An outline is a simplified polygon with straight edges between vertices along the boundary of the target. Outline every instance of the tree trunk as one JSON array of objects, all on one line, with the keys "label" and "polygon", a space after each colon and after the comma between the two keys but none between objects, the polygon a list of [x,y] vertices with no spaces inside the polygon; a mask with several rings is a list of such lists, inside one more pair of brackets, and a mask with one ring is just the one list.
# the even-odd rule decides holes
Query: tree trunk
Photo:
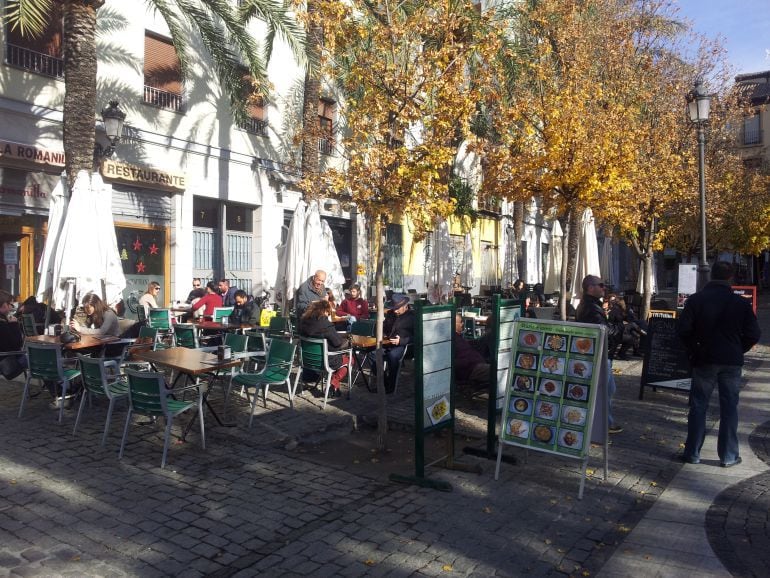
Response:
[{"label": "tree trunk", "polygon": [[376,340],[377,344],[376,355],[376,376],[378,403],[378,413],[377,450],[381,452],[387,448],[388,420],[387,415],[387,397],[385,392],[383,350],[382,348],[384,316],[384,296],[385,292],[383,279],[384,265],[384,229],[381,216],[372,219],[372,233],[375,240],[376,268],[376,300],[377,306],[376,329]]},{"label": "tree trunk", "polygon": [[561,320],[567,321],[567,303],[570,297],[568,294],[567,275],[568,267],[567,240],[570,233],[570,216],[572,213],[571,211],[566,217],[562,219],[563,223],[562,226],[564,233],[561,239],[561,250],[562,258],[561,262],[560,283],[559,308]]},{"label": "tree trunk", "polygon": [[580,286],[582,279],[575,279],[577,251],[580,232],[580,225],[581,211],[575,207],[571,207],[568,218],[568,232],[565,236],[567,247],[567,254],[564,260],[567,264],[566,275],[566,279],[569,281],[567,290],[570,294],[570,298],[574,295],[578,286]]},{"label": "tree trunk", "polygon": [[638,317],[643,320],[647,319],[650,309],[652,294],[652,273],[653,261],[651,252],[648,248],[642,256],[643,270],[643,291],[641,309]]},{"label": "tree trunk", "polygon": [[[318,15],[317,0],[309,0],[307,4],[308,18],[306,50],[308,65],[305,75],[303,99],[302,132],[301,171],[303,178],[317,180],[320,165],[319,150],[320,124],[319,126],[318,110],[320,95],[320,82],[316,68],[319,61],[323,37],[323,30],[317,21]],[[318,187],[314,187],[314,194]]]},{"label": "tree trunk", "polygon": [[103,0],[65,0],[63,8],[63,56],[66,87],[63,106],[63,147],[66,152],[65,169],[70,189],[73,187],[78,171],[85,170],[90,173],[94,167],[97,59],[95,34],[96,28],[96,11],[103,4]]},{"label": "tree trunk", "polygon": [[524,203],[521,201],[515,201],[513,204],[513,219],[514,241],[517,263],[518,277],[522,279],[523,275],[521,264],[522,262],[522,240],[524,233]]}]

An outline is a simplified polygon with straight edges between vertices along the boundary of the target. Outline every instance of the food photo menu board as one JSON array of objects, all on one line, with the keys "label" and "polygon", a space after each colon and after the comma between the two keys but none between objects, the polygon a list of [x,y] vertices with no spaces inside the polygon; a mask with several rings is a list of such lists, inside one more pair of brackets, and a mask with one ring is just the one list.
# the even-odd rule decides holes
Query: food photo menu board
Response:
[{"label": "food photo menu board", "polygon": [[580,458],[587,456],[591,440],[591,428],[597,396],[603,349],[603,333],[601,328],[586,325],[541,321],[520,321],[515,326],[511,368],[503,410],[501,440],[505,443]]}]

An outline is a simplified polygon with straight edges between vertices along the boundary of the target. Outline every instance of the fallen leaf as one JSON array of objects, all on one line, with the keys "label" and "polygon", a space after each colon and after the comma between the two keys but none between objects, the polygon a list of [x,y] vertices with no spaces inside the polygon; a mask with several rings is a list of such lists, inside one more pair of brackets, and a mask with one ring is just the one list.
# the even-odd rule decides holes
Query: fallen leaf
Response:
[{"label": "fallen leaf", "polygon": [[360,461],[356,459],[357,460],[353,460],[354,465],[355,464],[359,464],[360,462]]},{"label": "fallen leaf", "polygon": [[586,577],[590,576],[590,572],[588,570],[584,570],[582,573],[582,576]]},{"label": "fallen leaf", "polygon": [[492,512],[491,508],[487,506],[485,506],[482,510],[483,512],[487,514],[491,514]]},{"label": "fallen leaf", "polygon": [[558,502],[558,500],[554,499],[552,499],[548,502],[552,505],[556,505]]},{"label": "fallen leaf", "polygon": [[364,564],[368,566],[373,566],[375,565],[375,561],[371,560],[372,559],[368,559],[364,561]]},{"label": "fallen leaf", "polygon": [[451,572],[453,569],[452,565],[446,564],[442,566],[442,571],[449,572]]},{"label": "fallen leaf", "polygon": [[650,482],[650,484],[652,487],[657,487],[657,482],[654,481]]},{"label": "fallen leaf", "polygon": [[548,545],[552,544],[552,541],[549,539],[547,538],[544,540],[545,544],[549,544]]}]

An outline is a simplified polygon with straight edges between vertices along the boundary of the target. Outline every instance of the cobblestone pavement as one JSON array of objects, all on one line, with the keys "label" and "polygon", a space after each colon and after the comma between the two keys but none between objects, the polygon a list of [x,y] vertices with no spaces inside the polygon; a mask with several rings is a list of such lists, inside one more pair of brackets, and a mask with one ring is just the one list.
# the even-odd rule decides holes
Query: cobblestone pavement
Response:
[{"label": "cobblestone pavement", "polygon": [[[611,437],[609,479],[601,480],[600,450],[592,452],[584,500],[576,500],[579,484],[578,461],[510,448],[505,452],[519,459],[519,465],[503,464],[499,480],[494,480],[494,462],[458,454],[459,462],[484,466],[481,475],[431,468],[428,475],[452,483],[452,493],[390,483],[381,470],[347,467],[343,456],[335,455],[335,438],[353,435],[362,418],[376,413],[376,397],[358,386],[350,399],[336,399],[322,412],[320,400],[306,392],[291,411],[285,393],[271,391],[267,409],[258,407],[252,430],[247,429],[248,412],[242,400],[230,409],[238,427],[215,427],[207,416],[206,451],[200,448],[197,434],[191,433],[186,444],[171,444],[167,469],[161,470],[162,427],[134,423],[122,461],[116,458],[126,410],[117,408],[106,448],[98,446],[106,407],[95,403],[73,438],[74,411],[66,411],[64,424],[57,424],[45,393],[29,401],[22,420],[16,418],[21,392],[19,383],[0,385],[0,574],[17,576],[252,576],[256,575],[315,576],[589,576],[597,574],[683,466],[672,458],[685,438],[686,396],[676,392],[647,392],[643,401],[637,400],[641,360],[615,362],[619,388],[615,410],[626,431]],[[458,406],[458,445],[483,445],[485,405],[467,399]],[[413,413],[408,375],[388,409],[393,426],[410,427]],[[313,451],[320,440],[325,452]]]}]

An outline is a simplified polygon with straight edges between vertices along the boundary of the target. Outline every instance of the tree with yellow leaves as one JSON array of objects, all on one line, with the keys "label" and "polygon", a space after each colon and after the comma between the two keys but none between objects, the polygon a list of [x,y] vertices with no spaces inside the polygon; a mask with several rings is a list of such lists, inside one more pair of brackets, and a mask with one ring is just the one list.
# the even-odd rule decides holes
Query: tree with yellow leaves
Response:
[{"label": "tree with yellow leaves", "polygon": [[[327,33],[325,50],[345,97],[339,108],[345,164],[344,170],[328,170],[323,176],[324,194],[350,198],[367,220],[375,250],[378,312],[377,323],[377,342],[382,340],[383,306],[383,235],[387,223],[405,219],[410,223],[417,239],[424,237],[441,220],[453,213],[456,204],[448,192],[459,144],[471,138],[470,123],[475,116],[477,103],[485,100],[491,76],[485,64],[497,47],[498,39],[488,20],[467,1],[425,0],[401,2],[384,1],[376,3],[352,1],[341,23]],[[382,364],[382,350],[378,347],[379,445],[384,448],[387,429]],[[333,8],[324,2],[319,9]]]}]

